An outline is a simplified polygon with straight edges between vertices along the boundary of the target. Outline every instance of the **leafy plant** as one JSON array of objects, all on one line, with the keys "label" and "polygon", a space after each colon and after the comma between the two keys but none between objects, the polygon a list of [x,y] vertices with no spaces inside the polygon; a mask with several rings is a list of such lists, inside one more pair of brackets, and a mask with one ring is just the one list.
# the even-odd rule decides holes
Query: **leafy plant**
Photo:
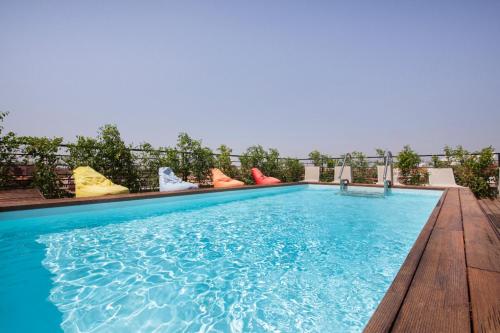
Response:
[{"label": "leafy plant", "polygon": [[450,167],[450,163],[448,161],[444,161],[439,158],[438,156],[434,155],[431,158],[431,166],[435,168],[443,168]]},{"label": "leafy plant", "polygon": [[215,161],[215,166],[221,170],[221,171],[227,175],[232,178],[236,177],[238,174],[238,169],[234,166],[232,164],[231,157],[232,149],[225,145],[220,145],[218,149],[218,154]]},{"label": "leafy plant", "polygon": [[58,138],[36,137],[22,137],[20,140],[25,144],[24,151],[27,154],[25,163],[34,163],[33,185],[39,189],[45,198],[58,198],[62,197],[66,194],[62,189],[63,185],[58,175],[58,167],[60,160],[59,161],[58,151],[63,139],[59,137]]},{"label": "leafy plant", "polygon": [[282,170],[281,180],[285,182],[297,182],[303,179],[304,173],[304,167],[298,159],[290,158],[285,158],[282,161],[281,171]]},{"label": "leafy plant", "polygon": [[251,168],[258,168],[266,175],[280,178],[282,173],[280,159],[278,150],[274,149],[269,149],[269,151],[265,151],[265,149],[260,145],[249,147],[245,153],[240,156],[241,169],[242,177],[243,181],[248,184],[253,184],[254,181],[251,175]]},{"label": "leafy plant", "polygon": [[100,147],[99,143],[96,139],[88,137],[78,136],[77,137],[76,143],[67,145],[69,155],[66,159],[66,162],[71,169],[74,169],[80,166],[88,166],[98,171],[102,171],[102,163],[99,158],[99,153]]},{"label": "leafy plant", "polygon": [[337,164],[337,160],[326,154],[323,154],[316,150],[310,152],[308,156],[313,162],[314,166],[320,166],[320,181],[325,182],[330,182],[334,180],[334,169]]},{"label": "leafy plant", "polygon": [[444,150],[448,161],[453,168],[457,184],[464,186],[469,187],[474,194],[478,197],[493,197],[497,195],[497,187],[490,187],[488,182],[491,176],[498,181],[498,168],[495,164],[494,153],[494,149],[490,146],[472,154],[470,153],[461,146],[459,146],[454,149],[450,147],[446,146]]},{"label": "leafy plant", "polygon": [[351,164],[353,176],[353,183],[372,183],[373,179],[377,177],[376,169],[370,168],[366,155],[361,152],[353,151],[351,154]]},{"label": "leafy plant", "polygon": [[323,159],[323,155],[317,150],[313,150],[315,151],[311,151],[308,156],[311,161],[313,162],[314,166],[317,166],[322,167],[324,162]]},{"label": "leafy plant", "polygon": [[136,159],[136,163],[138,166],[138,173],[140,181],[140,185],[141,191],[148,190],[155,190],[159,188],[159,176],[158,172],[161,167],[171,167],[175,171],[174,167],[176,166],[175,162],[171,163],[170,157],[172,156],[167,153],[171,149],[166,148],[154,149],[150,143],[144,143],[140,145],[138,150],[135,155]]},{"label": "leafy plant", "polygon": [[377,160],[376,164],[379,165],[384,165],[385,162],[384,159],[386,152],[386,150],[380,148],[376,148],[375,150],[376,152]]},{"label": "leafy plant", "polygon": [[201,140],[194,140],[186,133],[180,133],[178,137],[177,148],[180,155],[180,162],[178,168],[179,173],[183,180],[187,180],[190,175],[194,176],[198,182],[205,183],[210,173],[210,169],[214,166],[215,162],[212,151],[207,147],[203,147]]},{"label": "leafy plant", "polygon": [[131,151],[131,147],[125,144],[116,125],[111,125],[107,124],[99,129],[97,139],[79,136],[76,143],[68,145],[68,150],[70,154],[66,161],[69,166],[73,169],[79,166],[87,166],[91,167],[116,183],[128,187],[131,192],[136,192],[140,190],[140,182],[137,168],[135,164],[135,158]]},{"label": "leafy plant", "polygon": [[406,145],[400,153],[398,154],[396,166],[400,170],[400,174],[399,181],[404,184],[409,185],[420,185],[426,183],[428,179],[428,174],[426,170],[419,167],[421,160],[420,156],[414,151],[413,151],[409,145]]},{"label": "leafy plant", "polygon": [[98,134],[99,149],[98,156],[100,167],[105,176],[109,177],[115,183],[128,187],[131,192],[135,192],[139,190],[139,183],[138,176],[133,155],[131,151],[131,146],[127,146],[122,139],[119,131],[116,125],[111,125],[107,124],[100,128]]},{"label": "leafy plant", "polygon": [[12,132],[7,132],[6,134],[2,134],[3,130],[3,122],[5,118],[8,114],[8,112],[0,112],[0,188],[9,187],[14,185],[14,177],[13,170],[16,164],[16,159],[14,153],[19,149],[19,144],[15,134]]}]

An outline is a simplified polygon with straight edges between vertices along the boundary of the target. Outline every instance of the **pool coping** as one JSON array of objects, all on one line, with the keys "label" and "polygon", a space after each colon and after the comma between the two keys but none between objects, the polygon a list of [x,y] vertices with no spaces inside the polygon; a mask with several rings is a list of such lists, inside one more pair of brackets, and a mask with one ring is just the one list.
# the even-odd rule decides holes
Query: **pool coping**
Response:
[{"label": "pool coping", "polygon": [[[302,181],[267,185],[248,185],[239,187],[225,188],[215,188],[211,187],[177,191],[173,192],[146,192],[123,194],[96,197],[74,198],[46,199],[36,200],[20,200],[16,203],[10,202],[4,203],[0,202],[0,212],[46,208],[62,207],[67,206],[91,204],[112,202],[147,199],[208,193],[257,189],[301,185],[326,185],[337,186],[339,185],[328,182],[310,182]],[[446,189],[442,187],[420,186],[393,186],[393,188],[406,189],[435,190],[443,190]],[[382,185],[374,184],[369,184],[356,183],[348,186],[363,187],[383,187]]]},{"label": "pool coping", "polygon": [[500,239],[469,188],[448,188],[444,192],[418,237],[388,290],[364,329],[364,333],[385,332],[500,332]]}]

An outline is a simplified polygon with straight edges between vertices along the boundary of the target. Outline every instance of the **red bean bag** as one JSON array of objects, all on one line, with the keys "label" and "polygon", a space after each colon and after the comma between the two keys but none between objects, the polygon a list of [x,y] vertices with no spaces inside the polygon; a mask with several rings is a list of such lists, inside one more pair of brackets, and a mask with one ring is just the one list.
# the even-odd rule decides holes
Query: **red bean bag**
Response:
[{"label": "red bean bag", "polygon": [[280,183],[282,182],[278,179],[273,177],[268,177],[263,174],[258,168],[252,168],[251,170],[253,179],[257,185],[274,184]]}]

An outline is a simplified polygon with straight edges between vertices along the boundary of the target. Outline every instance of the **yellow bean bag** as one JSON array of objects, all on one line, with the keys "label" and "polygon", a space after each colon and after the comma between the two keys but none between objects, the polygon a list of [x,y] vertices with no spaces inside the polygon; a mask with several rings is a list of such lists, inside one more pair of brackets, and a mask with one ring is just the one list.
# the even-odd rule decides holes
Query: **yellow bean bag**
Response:
[{"label": "yellow bean bag", "polygon": [[211,170],[212,176],[213,186],[216,188],[233,187],[244,186],[244,183],[240,181],[236,180],[233,179],[227,176],[220,170],[216,168],[215,168]]},{"label": "yellow bean bag", "polygon": [[129,193],[128,188],[120,185],[115,184],[101,174],[89,167],[79,167],[73,170],[73,175],[75,183],[76,191],[76,198],[108,195]]}]

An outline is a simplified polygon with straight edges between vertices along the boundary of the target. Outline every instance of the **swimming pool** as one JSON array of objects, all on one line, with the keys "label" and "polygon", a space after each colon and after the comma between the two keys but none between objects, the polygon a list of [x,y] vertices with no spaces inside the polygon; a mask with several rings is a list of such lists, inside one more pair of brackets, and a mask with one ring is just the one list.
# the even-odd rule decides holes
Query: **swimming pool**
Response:
[{"label": "swimming pool", "polygon": [[[337,186],[300,185],[99,204],[0,213],[0,332],[9,332],[199,332],[360,332],[379,303],[441,195],[440,191],[394,189],[386,198],[340,195]],[[372,192],[380,189],[357,188]]]}]

